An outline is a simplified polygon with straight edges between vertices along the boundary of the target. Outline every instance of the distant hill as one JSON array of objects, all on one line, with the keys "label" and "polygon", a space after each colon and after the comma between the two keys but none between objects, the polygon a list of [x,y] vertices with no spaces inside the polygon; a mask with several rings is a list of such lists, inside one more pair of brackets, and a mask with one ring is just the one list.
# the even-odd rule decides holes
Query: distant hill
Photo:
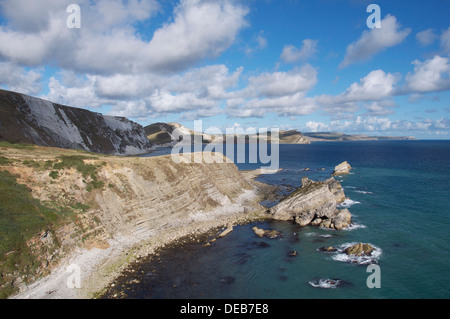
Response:
[{"label": "distant hill", "polygon": [[[225,135],[211,135],[193,131],[178,123],[156,123],[145,127],[144,129],[147,136],[151,143],[155,145],[172,146],[178,142],[173,138],[175,129],[178,136],[183,136],[182,140],[192,143],[194,142],[194,136],[198,136],[201,135],[202,143],[206,143],[217,142],[217,143],[226,142],[227,136]],[[279,143],[284,144],[309,144],[310,140],[304,137],[303,134],[295,130],[289,131],[279,131]],[[248,144],[250,138],[257,139],[260,134],[250,136],[234,135],[234,141],[243,141]],[[269,141],[271,141],[270,131],[265,138]]]},{"label": "distant hill", "polygon": [[[332,132],[303,133],[296,130],[289,130],[287,131],[279,131],[279,138],[278,143],[283,144],[309,144],[313,142],[330,141],[362,141],[385,140],[414,140],[414,137],[373,136],[361,135],[350,135],[342,133]],[[145,131],[149,140],[155,145],[173,146],[178,142],[171,137],[175,130],[178,130],[178,136],[182,135],[184,141],[188,140],[192,143],[195,135],[202,135],[202,143],[221,142],[226,142],[227,135],[215,136],[193,131],[178,123],[156,123],[145,127]],[[236,135],[234,138],[235,142],[239,140],[248,143],[250,138],[257,139],[259,134],[252,136],[248,136]],[[270,131],[265,138],[269,141],[271,141]]]},{"label": "distant hill", "polygon": [[379,136],[357,135],[350,135],[342,133],[334,132],[318,132],[316,133],[303,133],[304,137],[305,136],[312,141],[310,142],[329,141],[362,141],[385,140],[415,140],[415,137],[405,137],[383,136]]},{"label": "distant hill", "polygon": [[77,149],[106,154],[127,155],[134,155],[148,152],[152,145],[146,135],[142,126],[125,118],[102,115],[83,109],[60,105],[49,101],[9,91],[0,90],[0,141],[6,141],[12,143],[25,143],[71,149]]}]

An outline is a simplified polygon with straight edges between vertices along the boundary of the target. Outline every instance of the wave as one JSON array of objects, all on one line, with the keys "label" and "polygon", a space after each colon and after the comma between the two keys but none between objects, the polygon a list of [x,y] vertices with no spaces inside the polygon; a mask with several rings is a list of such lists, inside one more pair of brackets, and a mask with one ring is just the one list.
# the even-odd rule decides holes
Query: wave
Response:
[{"label": "wave", "polygon": [[355,189],[358,187],[352,186],[344,186],[344,188]]},{"label": "wave", "polygon": [[317,237],[326,238],[330,238],[333,236],[329,234],[322,234],[314,232],[308,232],[310,233],[306,233],[305,236],[310,237]]},{"label": "wave", "polygon": [[333,260],[350,263],[355,263],[361,265],[366,265],[370,264],[377,263],[381,256],[382,252],[381,248],[375,246],[371,244],[370,245],[376,249],[369,255],[363,255],[359,256],[353,255],[347,255],[344,250],[358,243],[352,242],[350,243],[345,243],[338,247],[336,247],[337,251],[332,257]]},{"label": "wave", "polygon": [[364,194],[373,194],[373,193],[369,191],[356,190],[353,192]]},{"label": "wave", "polygon": [[348,208],[356,204],[360,204],[362,202],[352,200],[348,198],[346,198],[343,203],[339,204],[338,207],[339,208]]},{"label": "wave", "polygon": [[333,289],[340,285],[342,281],[338,279],[318,279],[320,280],[313,281],[309,281],[309,284],[314,287],[317,288]]},{"label": "wave", "polygon": [[368,226],[361,224],[353,223],[351,224],[346,228],[341,229],[344,231],[350,231],[358,229],[364,229]]}]

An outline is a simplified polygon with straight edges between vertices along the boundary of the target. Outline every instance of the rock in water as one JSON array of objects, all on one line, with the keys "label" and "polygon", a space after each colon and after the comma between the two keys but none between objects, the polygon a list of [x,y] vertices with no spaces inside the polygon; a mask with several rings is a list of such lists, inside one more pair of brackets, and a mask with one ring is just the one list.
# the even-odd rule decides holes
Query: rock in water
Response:
[{"label": "rock in water", "polygon": [[302,180],[302,186],[293,192],[292,194],[270,209],[271,218],[278,220],[283,220],[287,221],[292,220],[301,226],[311,225],[329,228],[342,229],[348,227],[351,221],[351,213],[347,210],[340,211],[336,206],[345,200],[345,195],[339,182],[332,178],[325,181],[315,181],[309,180],[306,176]]},{"label": "rock in water", "polygon": [[348,255],[363,256],[361,255],[370,256],[375,249],[372,245],[364,243],[358,243],[356,244],[351,246],[347,248],[346,248],[344,252]]},{"label": "rock in water", "polygon": [[341,230],[348,227],[351,223],[351,214],[348,209],[342,209],[344,210],[340,210],[337,215],[333,218],[334,228],[338,230]]},{"label": "rock in water", "polygon": [[281,236],[281,233],[275,230],[266,230],[259,228],[256,226],[255,225],[252,229],[257,236],[261,238],[264,237],[270,238],[273,239]]},{"label": "rock in water", "polygon": [[218,235],[217,237],[220,238],[224,237],[233,231],[233,225],[231,224],[229,224],[227,228]]},{"label": "rock in water", "polygon": [[346,174],[350,174],[349,173],[352,168],[350,164],[346,161],[336,166],[333,173],[333,176]]}]

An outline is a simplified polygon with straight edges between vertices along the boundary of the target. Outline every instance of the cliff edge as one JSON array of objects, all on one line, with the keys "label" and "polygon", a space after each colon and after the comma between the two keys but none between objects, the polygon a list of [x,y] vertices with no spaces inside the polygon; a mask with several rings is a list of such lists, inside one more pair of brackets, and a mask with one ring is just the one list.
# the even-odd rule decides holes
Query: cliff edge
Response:
[{"label": "cliff edge", "polygon": [[[197,231],[204,232],[212,228],[252,218],[263,213],[251,180],[240,173],[233,163],[187,164],[175,164],[169,156],[145,158],[132,157],[104,156],[86,152],[28,145],[16,145],[0,142],[0,220],[9,222],[0,224],[0,236],[2,240],[0,247],[0,293],[4,296],[19,292],[18,298],[89,298],[112,280],[132,260],[152,252],[155,248]],[[71,289],[67,284],[70,274],[67,269],[78,269],[81,276],[81,285],[79,289]]]}]

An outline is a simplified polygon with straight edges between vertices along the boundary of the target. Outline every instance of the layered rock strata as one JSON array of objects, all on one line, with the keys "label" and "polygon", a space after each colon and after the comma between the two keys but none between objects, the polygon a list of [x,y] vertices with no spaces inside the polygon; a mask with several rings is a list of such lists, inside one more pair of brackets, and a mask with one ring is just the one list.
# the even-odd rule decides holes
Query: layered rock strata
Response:
[{"label": "layered rock strata", "polygon": [[338,204],[342,203],[345,199],[345,195],[340,183],[332,177],[324,181],[313,181],[305,177],[302,180],[302,186],[297,189],[288,197],[275,206],[270,209],[269,213],[272,219],[288,221],[293,221],[301,226],[305,226],[309,225],[335,229],[340,230],[348,227],[351,223],[351,213],[346,209],[338,210]]}]

